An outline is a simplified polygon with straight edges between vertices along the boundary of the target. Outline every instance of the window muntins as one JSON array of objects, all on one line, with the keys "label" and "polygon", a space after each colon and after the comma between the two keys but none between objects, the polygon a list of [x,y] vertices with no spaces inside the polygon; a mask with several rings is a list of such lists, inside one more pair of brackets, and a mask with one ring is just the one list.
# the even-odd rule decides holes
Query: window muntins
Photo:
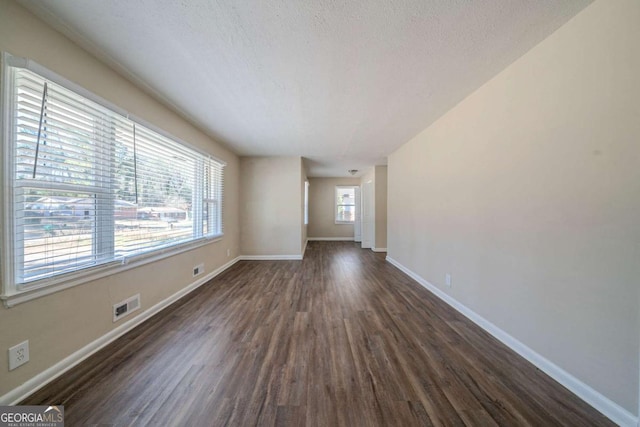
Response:
[{"label": "window muntins", "polygon": [[356,205],[355,200],[356,186],[335,186],[335,224],[351,224],[355,222]]},{"label": "window muntins", "polygon": [[223,163],[116,112],[29,69],[6,65],[4,82],[6,126],[4,144],[5,192],[7,225],[3,251],[10,289],[5,288],[4,293],[14,293],[45,285],[67,273],[83,271],[113,263],[126,263],[138,257],[222,235]]}]

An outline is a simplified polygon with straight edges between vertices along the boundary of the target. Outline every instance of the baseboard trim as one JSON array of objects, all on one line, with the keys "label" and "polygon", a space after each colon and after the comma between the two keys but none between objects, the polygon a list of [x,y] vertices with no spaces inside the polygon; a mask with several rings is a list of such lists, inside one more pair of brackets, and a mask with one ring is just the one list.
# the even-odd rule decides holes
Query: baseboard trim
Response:
[{"label": "baseboard trim", "polygon": [[354,237],[310,237],[309,236],[308,241],[354,241]]},{"label": "baseboard trim", "polygon": [[102,336],[78,350],[4,395],[0,397],[0,405],[15,405],[74,367],[137,326],[181,298],[193,291],[229,268],[239,261],[239,256],[158,303]]},{"label": "baseboard trim", "polygon": [[638,426],[640,422],[639,418],[628,411],[550,361],[498,327],[427,281],[391,257],[387,256],[386,260],[445,302],[507,346],[533,364],[611,420],[618,425],[626,427]]},{"label": "baseboard trim", "polygon": [[242,255],[238,258],[243,261],[269,260],[303,260],[303,255],[299,254],[297,255]]},{"label": "baseboard trim", "polygon": [[370,249],[374,252],[387,252],[387,248],[377,248],[373,247]]}]

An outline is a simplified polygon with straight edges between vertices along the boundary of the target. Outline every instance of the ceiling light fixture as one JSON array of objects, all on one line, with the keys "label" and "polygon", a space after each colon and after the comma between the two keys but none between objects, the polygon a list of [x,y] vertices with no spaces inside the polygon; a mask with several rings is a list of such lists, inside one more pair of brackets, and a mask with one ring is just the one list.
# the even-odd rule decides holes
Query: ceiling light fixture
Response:
[{"label": "ceiling light fixture", "polygon": [[347,171],[352,175],[356,175],[354,174],[358,173],[358,170],[356,169],[352,169]]}]

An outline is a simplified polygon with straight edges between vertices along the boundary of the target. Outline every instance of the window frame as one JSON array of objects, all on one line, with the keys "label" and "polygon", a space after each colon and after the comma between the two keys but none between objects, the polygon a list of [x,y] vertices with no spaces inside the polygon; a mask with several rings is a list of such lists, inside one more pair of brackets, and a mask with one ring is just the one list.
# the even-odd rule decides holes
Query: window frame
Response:
[{"label": "window frame", "polygon": [[[334,192],[334,224],[339,225],[351,225],[355,224],[355,213],[353,221],[348,221],[338,220],[339,208],[341,206],[354,206],[354,212],[356,208],[357,209],[355,197],[355,193],[358,186],[356,185],[336,185]],[[338,194],[341,189],[354,189],[354,202],[351,204],[338,204]]]},{"label": "window frame", "polygon": [[[3,171],[0,175],[0,197],[4,205],[0,212],[0,221],[2,232],[0,239],[0,260],[2,279],[0,298],[7,308],[23,302],[59,291],[194,249],[221,240],[224,235],[223,211],[224,201],[224,170],[226,162],[158,128],[152,124],[128,112],[31,60],[10,55],[3,51],[0,57],[0,84],[2,88],[2,99],[0,99],[0,116],[2,120],[2,129],[0,129],[0,163]],[[11,67],[26,69],[72,92],[109,110],[113,113],[124,117],[137,125],[142,126],[208,159],[220,168],[219,181],[210,186],[214,197],[199,202],[203,205],[218,205],[217,210],[207,209],[207,215],[211,220],[214,216],[220,232],[213,234],[202,234],[202,225],[193,228],[196,235],[191,240],[160,247],[120,259],[115,259],[92,266],[51,275],[44,278],[24,283],[17,283],[17,257],[20,241],[15,237],[16,223],[14,217],[16,192],[25,187],[30,188],[29,181],[17,186],[15,162],[16,140],[14,121],[12,117],[14,93],[9,88],[13,88],[13,73]],[[194,177],[196,182],[202,181],[205,177],[205,173]]]}]

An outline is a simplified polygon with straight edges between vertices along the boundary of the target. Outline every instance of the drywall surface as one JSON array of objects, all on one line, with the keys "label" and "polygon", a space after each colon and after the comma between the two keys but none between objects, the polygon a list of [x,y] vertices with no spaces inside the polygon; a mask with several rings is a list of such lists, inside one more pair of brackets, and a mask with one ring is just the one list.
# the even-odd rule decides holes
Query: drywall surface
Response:
[{"label": "drywall surface", "polygon": [[301,228],[301,246],[303,251],[302,255],[304,255],[308,234],[307,235],[308,228],[308,224],[305,224],[305,188],[308,182],[307,172],[304,161],[301,161],[301,200],[302,204],[301,213],[302,217]]},{"label": "drywall surface", "polygon": [[[640,78],[640,2],[633,0],[599,0],[591,5],[389,157],[389,256],[632,414],[638,413],[640,244]],[[452,274],[452,287],[445,286],[445,273]]]},{"label": "drywall surface", "polygon": [[301,157],[242,157],[240,162],[241,186],[241,255],[300,255],[302,247],[303,202],[301,189],[302,175]]},{"label": "drywall surface", "polygon": [[375,197],[374,201],[375,207],[375,241],[374,248],[381,249],[387,248],[387,210],[388,166],[375,166],[374,170],[375,178],[374,182],[375,184]]},{"label": "drywall surface", "polygon": [[[201,262],[205,263],[205,273],[209,273],[239,255],[238,195],[239,191],[239,161],[237,156],[223,147],[94,58],[13,1],[0,0],[0,50],[18,56],[29,58],[120,107],[175,136],[226,161],[224,210],[223,214],[225,235],[221,240],[187,252],[21,304],[9,309],[0,306],[0,396],[8,392],[119,325],[112,323],[112,305],[140,292],[142,308],[137,314],[170,296],[193,282],[192,268]],[[8,371],[7,348],[27,339],[30,343],[30,361],[16,370]]]},{"label": "drywall surface", "polygon": [[361,248],[375,248],[375,235],[376,231],[375,222],[375,177],[375,167],[371,167],[361,178],[361,182],[362,228],[362,235]]},{"label": "drywall surface", "polygon": [[311,238],[354,238],[354,224],[335,224],[335,186],[360,186],[360,178],[309,178],[309,215],[308,236]]},{"label": "drywall surface", "polygon": [[310,176],[338,177],[348,169],[363,169],[379,161],[517,58],[585,7],[592,0],[470,1],[432,0],[373,1],[363,0],[337,1],[182,1],[64,0],[44,1],[22,0],[24,4],[46,16],[54,13],[62,28],[84,43],[116,68],[123,66],[144,80],[213,135],[219,135],[243,155],[282,156],[311,155]]}]

